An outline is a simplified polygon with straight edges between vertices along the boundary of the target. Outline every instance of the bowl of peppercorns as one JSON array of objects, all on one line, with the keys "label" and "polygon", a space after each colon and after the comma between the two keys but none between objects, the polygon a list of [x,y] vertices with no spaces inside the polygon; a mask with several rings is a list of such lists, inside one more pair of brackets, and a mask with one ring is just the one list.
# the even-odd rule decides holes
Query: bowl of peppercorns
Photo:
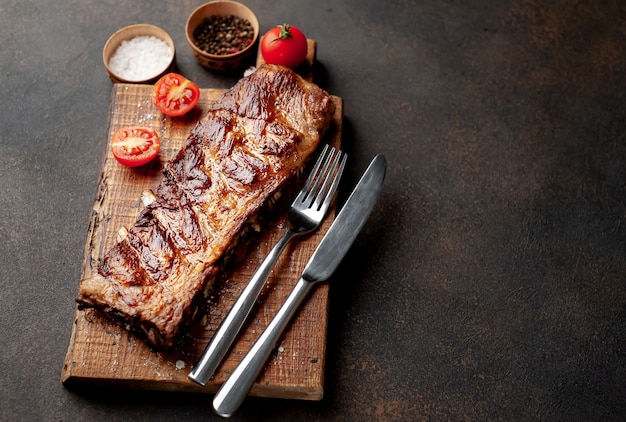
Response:
[{"label": "bowl of peppercorns", "polygon": [[254,54],[259,35],[259,23],[254,13],[246,6],[238,2],[225,0],[217,0],[205,4],[195,9],[189,17],[186,24],[186,38],[192,53],[201,65],[211,70],[226,71],[242,68]]}]

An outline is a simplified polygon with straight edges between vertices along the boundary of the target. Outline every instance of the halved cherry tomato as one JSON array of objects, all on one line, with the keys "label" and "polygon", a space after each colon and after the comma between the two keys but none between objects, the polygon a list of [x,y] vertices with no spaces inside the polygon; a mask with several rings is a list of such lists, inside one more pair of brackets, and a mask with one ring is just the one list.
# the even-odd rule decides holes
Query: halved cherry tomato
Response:
[{"label": "halved cherry tomato", "polygon": [[262,37],[261,44],[261,53],[266,63],[285,66],[293,69],[300,65],[306,58],[308,45],[305,35],[297,28],[287,24],[283,24],[271,29]]},{"label": "halved cherry tomato", "polygon": [[111,149],[113,154],[117,161],[126,166],[133,167],[144,165],[152,160],[157,156],[160,149],[160,139],[156,131],[150,128],[134,126],[132,127],[124,127],[117,130],[113,135],[111,142]]},{"label": "halved cherry tomato", "polygon": [[175,73],[168,73],[158,80],[153,88],[153,101],[155,105],[160,111],[169,116],[175,117],[184,115],[196,106],[200,97],[200,90],[198,85],[179,74]]}]

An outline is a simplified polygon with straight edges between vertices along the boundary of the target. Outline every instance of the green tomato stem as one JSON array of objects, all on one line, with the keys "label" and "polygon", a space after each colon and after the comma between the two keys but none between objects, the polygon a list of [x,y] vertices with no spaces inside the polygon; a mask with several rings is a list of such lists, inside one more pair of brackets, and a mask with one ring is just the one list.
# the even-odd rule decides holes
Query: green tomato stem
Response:
[{"label": "green tomato stem", "polygon": [[291,37],[292,37],[291,28],[292,27],[288,24],[277,25],[281,30],[279,36],[273,40],[271,41],[274,42],[280,40],[285,40]]}]

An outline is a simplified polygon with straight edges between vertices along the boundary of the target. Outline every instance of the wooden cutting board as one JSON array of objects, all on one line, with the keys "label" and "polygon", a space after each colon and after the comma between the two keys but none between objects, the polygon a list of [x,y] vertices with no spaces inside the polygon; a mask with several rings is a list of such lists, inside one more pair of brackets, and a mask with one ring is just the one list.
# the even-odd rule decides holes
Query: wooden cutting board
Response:
[{"label": "wooden cutting board", "polygon": [[[305,178],[300,177],[284,189],[277,213],[262,221],[262,231],[249,237],[248,241],[239,245],[229,266],[215,285],[204,316],[198,316],[172,352],[154,352],[144,342],[93,310],[76,311],[69,345],[60,380],[69,386],[78,383],[121,386],[142,389],[214,393],[230,374],[271,320],[295,284],[311,255],[332,222],[335,212],[330,213],[320,229],[311,235],[294,241],[283,253],[242,333],[226,358],[205,388],[187,379],[188,373],[251,276],[284,231],[286,209]],[[155,189],[161,178],[160,168],[183,146],[189,132],[210,106],[225,91],[220,89],[202,89],[200,102],[195,110],[181,118],[167,118],[151,104],[151,85],[115,84],[112,90],[107,133],[95,202],[90,219],[81,278],[89,277],[106,251],[115,244],[118,231],[122,226],[129,227],[135,220],[141,208],[140,194],[147,189]],[[323,392],[328,306],[328,283],[322,283],[316,288],[283,336],[279,346],[250,392],[253,396],[315,400],[322,399]],[[110,151],[110,137],[116,129],[129,125],[142,125],[154,128],[161,137],[160,159],[141,168],[131,169],[118,165]],[[337,148],[341,142],[343,106],[340,97],[333,97],[336,109],[332,125],[324,140]]]}]

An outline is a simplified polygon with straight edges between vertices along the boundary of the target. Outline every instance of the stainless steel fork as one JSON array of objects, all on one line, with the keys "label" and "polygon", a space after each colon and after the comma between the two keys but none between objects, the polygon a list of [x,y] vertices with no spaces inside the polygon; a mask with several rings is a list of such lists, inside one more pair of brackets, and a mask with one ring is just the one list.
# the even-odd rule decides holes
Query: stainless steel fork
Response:
[{"label": "stainless steel fork", "polygon": [[304,186],[292,203],[287,214],[287,228],[283,236],[276,244],[252,277],[211,340],[199,360],[188,375],[190,379],[204,386],[214,373],[228,351],[248,316],[271,271],[285,247],[294,237],[311,232],[319,227],[325,216],[336,191],[348,156],[341,151],[326,145],[323,150]]}]

